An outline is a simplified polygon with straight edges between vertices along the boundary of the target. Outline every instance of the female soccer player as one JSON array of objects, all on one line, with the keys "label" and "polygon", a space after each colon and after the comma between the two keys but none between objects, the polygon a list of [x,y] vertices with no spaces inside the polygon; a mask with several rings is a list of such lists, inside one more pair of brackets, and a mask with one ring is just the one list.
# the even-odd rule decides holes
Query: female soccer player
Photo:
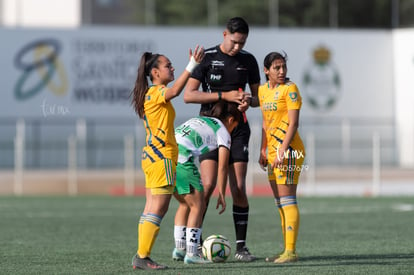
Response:
[{"label": "female soccer player", "polygon": [[230,134],[238,124],[240,119],[240,114],[237,103],[227,103],[226,101],[220,100],[212,107],[211,111],[203,116],[192,118],[176,128],[175,134],[179,149],[179,154],[177,168],[177,178],[176,189],[174,195],[179,204],[175,217],[174,236],[176,246],[172,254],[173,260],[184,260],[185,264],[199,263],[201,264],[210,262],[203,258],[198,249],[200,242],[202,220],[205,210],[204,189],[200,178],[200,174],[194,161],[196,157],[214,150],[218,149],[218,171],[217,180],[219,188],[219,195],[217,203],[217,209],[221,205],[222,209],[219,213],[223,213],[226,207],[225,198],[225,192],[227,180],[228,164],[230,153],[231,138]]},{"label": "female soccer player", "polygon": [[284,238],[285,246],[284,250],[280,255],[266,258],[266,262],[283,263],[298,261],[298,257],[296,253],[296,243],[299,227],[299,214],[296,196],[297,186],[305,155],[305,149],[298,132],[299,118],[299,111],[301,107],[302,101],[299,91],[295,83],[286,78],[287,70],[286,62],[287,56],[276,52],[271,52],[264,58],[264,72],[268,81],[259,87],[258,96],[263,117],[261,153],[260,152],[259,164],[263,167],[267,166],[269,182],[273,192],[276,205],[280,214],[282,230]]},{"label": "female soccer player", "polygon": [[[174,126],[175,112],[171,100],[180,94],[194,68],[200,63],[204,56],[204,48],[196,46],[194,53],[190,50],[190,60],[185,70],[170,89],[166,85],[174,80],[174,68],[168,58],[163,55],[146,52],[142,55],[134,88],[131,94],[134,108],[139,117],[143,120],[146,131],[146,143],[142,151],[142,168],[145,174],[146,188],[146,203],[138,225],[138,250],[132,261],[133,268],[146,269],[167,269],[165,265],[158,264],[149,257],[160,228],[161,221],[168,209],[169,203],[174,190],[178,149],[174,133]],[[152,85],[148,85],[147,77],[151,80]]]}]

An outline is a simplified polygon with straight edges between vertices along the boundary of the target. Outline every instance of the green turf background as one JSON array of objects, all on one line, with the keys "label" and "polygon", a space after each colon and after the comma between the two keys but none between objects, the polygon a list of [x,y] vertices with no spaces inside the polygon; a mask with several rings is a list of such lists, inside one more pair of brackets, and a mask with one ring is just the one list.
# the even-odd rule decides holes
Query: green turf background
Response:
[{"label": "green turf background", "polygon": [[[301,213],[301,224],[297,247],[300,261],[292,264],[278,265],[264,262],[264,258],[280,251],[281,235],[278,215],[271,197],[257,198],[250,198],[250,215],[248,233],[248,246],[250,251],[260,259],[251,263],[240,263],[233,260],[233,254],[226,263],[195,266],[171,261],[171,253],[174,245],[173,238],[173,219],[177,204],[173,198],[169,211],[163,221],[159,235],[154,247],[152,257],[156,261],[169,266],[170,270],[155,272],[159,274],[344,274],[414,274],[414,197],[366,198],[313,198],[307,197],[298,199]],[[131,259],[137,248],[137,222],[145,202],[143,197],[0,197],[0,274],[113,274],[152,273],[131,268]],[[215,209],[216,198],[212,198],[205,222],[204,235],[221,234],[227,236],[234,247],[235,241],[231,212],[231,198],[227,199],[228,209],[220,217]]]}]

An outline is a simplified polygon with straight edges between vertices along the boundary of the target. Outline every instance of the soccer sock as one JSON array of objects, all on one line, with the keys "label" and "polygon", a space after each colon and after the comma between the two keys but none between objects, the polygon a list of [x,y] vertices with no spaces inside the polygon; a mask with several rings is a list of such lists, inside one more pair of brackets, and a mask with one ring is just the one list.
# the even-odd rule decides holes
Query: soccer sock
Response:
[{"label": "soccer sock", "polygon": [[187,228],[186,231],[187,238],[186,243],[187,255],[192,256],[198,254],[198,245],[200,242],[200,237],[202,230],[201,228]]},{"label": "soccer sock", "polygon": [[284,248],[286,245],[286,241],[285,224],[285,218],[284,214],[283,209],[280,202],[280,198],[275,198],[275,204],[277,208],[280,215],[281,226],[283,237],[284,242],[283,240]]},{"label": "soccer sock", "polygon": [[140,258],[142,258],[149,257],[154,243],[160,229],[160,226],[162,218],[160,216],[153,214],[150,213],[145,216],[145,219],[142,224],[141,227],[140,231],[141,235],[139,238],[139,244],[137,253]]},{"label": "soccer sock", "polygon": [[237,245],[236,249],[238,250],[242,249],[245,245],[246,239],[248,220],[249,207],[241,207],[234,205],[233,206],[233,217],[236,234],[236,245]]},{"label": "soccer sock", "polygon": [[285,251],[289,250],[294,252],[296,248],[296,242],[298,234],[300,218],[299,217],[299,212],[297,203],[296,196],[285,196],[280,198],[281,207],[282,207],[285,218],[285,241],[286,239],[285,247]]},{"label": "soccer sock", "polygon": [[145,219],[145,215],[146,214],[142,213],[139,220],[138,227],[138,248],[139,246],[140,241],[140,237],[142,237],[142,225]]},{"label": "soccer sock", "polygon": [[174,229],[174,231],[175,247],[180,250],[186,250],[186,226],[176,226],[175,224]]}]

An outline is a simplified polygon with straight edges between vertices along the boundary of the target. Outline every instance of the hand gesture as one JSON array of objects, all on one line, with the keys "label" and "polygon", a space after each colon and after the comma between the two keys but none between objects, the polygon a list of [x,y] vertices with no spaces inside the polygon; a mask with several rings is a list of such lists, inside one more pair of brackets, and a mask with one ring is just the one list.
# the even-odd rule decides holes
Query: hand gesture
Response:
[{"label": "hand gesture", "polygon": [[199,64],[202,60],[203,59],[205,54],[204,53],[204,48],[199,46],[200,45],[196,45],[196,46],[193,53],[191,49],[189,49],[189,53],[190,59],[193,58],[196,63]]},{"label": "hand gesture", "polygon": [[238,109],[240,112],[244,112],[248,109],[250,104],[249,103],[248,101],[242,100],[241,104],[239,104]]},{"label": "hand gesture", "polygon": [[267,165],[268,161],[267,159],[266,152],[261,151],[260,153],[259,160],[259,162],[258,160],[260,166],[263,171],[266,171],[267,169]]},{"label": "hand gesture", "polygon": [[248,93],[242,91],[236,90],[230,90],[232,91],[224,92],[222,95],[222,99],[223,99],[229,102],[234,102],[239,104],[239,108],[238,108],[240,112],[243,112],[249,108],[249,103],[247,100],[251,95]]},{"label": "hand gesture", "polygon": [[191,49],[189,49],[189,54],[190,60],[186,68],[187,71],[191,74],[193,71],[200,63],[204,57],[204,49],[203,47],[199,47],[199,45],[196,45],[196,46],[193,53]]},{"label": "hand gesture", "polygon": [[280,147],[278,147],[276,151],[276,157],[273,163],[272,164],[272,169],[277,168],[281,169],[283,165],[285,153],[285,150]]},{"label": "hand gesture", "polygon": [[243,103],[244,94],[239,92],[238,90],[230,90],[232,91],[224,92],[222,94],[222,99],[227,100],[225,101],[232,102],[240,104],[239,105]]},{"label": "hand gesture", "polygon": [[219,214],[222,214],[225,210],[226,209],[226,205],[225,196],[223,194],[219,194],[217,201],[216,209],[219,209],[220,204],[221,206],[221,211],[220,209]]},{"label": "hand gesture", "polygon": [[242,103],[238,106],[238,110],[241,112],[244,112],[249,108],[251,99],[251,94],[247,92],[244,92],[240,87],[239,91],[240,95],[241,93],[243,97],[242,99]]}]

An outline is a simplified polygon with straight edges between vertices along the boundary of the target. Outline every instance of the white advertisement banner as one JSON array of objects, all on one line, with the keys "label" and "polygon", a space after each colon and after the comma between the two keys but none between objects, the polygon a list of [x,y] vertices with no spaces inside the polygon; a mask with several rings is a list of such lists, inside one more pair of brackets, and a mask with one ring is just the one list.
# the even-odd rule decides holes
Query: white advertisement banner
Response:
[{"label": "white advertisement banner", "polygon": [[[135,117],[129,97],[135,81],[139,59],[143,52],[148,51],[165,54],[173,63],[176,78],[182,72],[188,61],[188,50],[198,44],[207,48],[221,43],[223,29],[217,28],[102,28],[98,27],[70,30],[48,29],[0,29],[2,39],[0,55],[2,100],[0,104],[0,116],[14,118],[23,117],[60,117],[58,116],[91,118],[98,117]],[[388,31],[290,30],[252,28],[245,49],[256,56],[259,66],[263,71],[263,59],[270,51],[285,51],[288,56],[288,75],[298,86],[304,99],[302,116],[310,117],[331,116],[337,118],[393,118],[392,37],[392,33]],[[198,112],[199,105],[183,103],[182,96],[173,100],[178,117],[189,117]],[[260,110],[248,110],[251,117],[260,117]],[[262,71],[262,83],[266,80]]]},{"label": "white advertisement banner", "polygon": [[395,118],[397,131],[396,136],[399,155],[399,163],[403,166],[410,167],[414,167],[414,82],[412,77],[414,77],[414,30],[397,30],[393,32],[394,50],[394,75],[393,75],[395,83]]}]

